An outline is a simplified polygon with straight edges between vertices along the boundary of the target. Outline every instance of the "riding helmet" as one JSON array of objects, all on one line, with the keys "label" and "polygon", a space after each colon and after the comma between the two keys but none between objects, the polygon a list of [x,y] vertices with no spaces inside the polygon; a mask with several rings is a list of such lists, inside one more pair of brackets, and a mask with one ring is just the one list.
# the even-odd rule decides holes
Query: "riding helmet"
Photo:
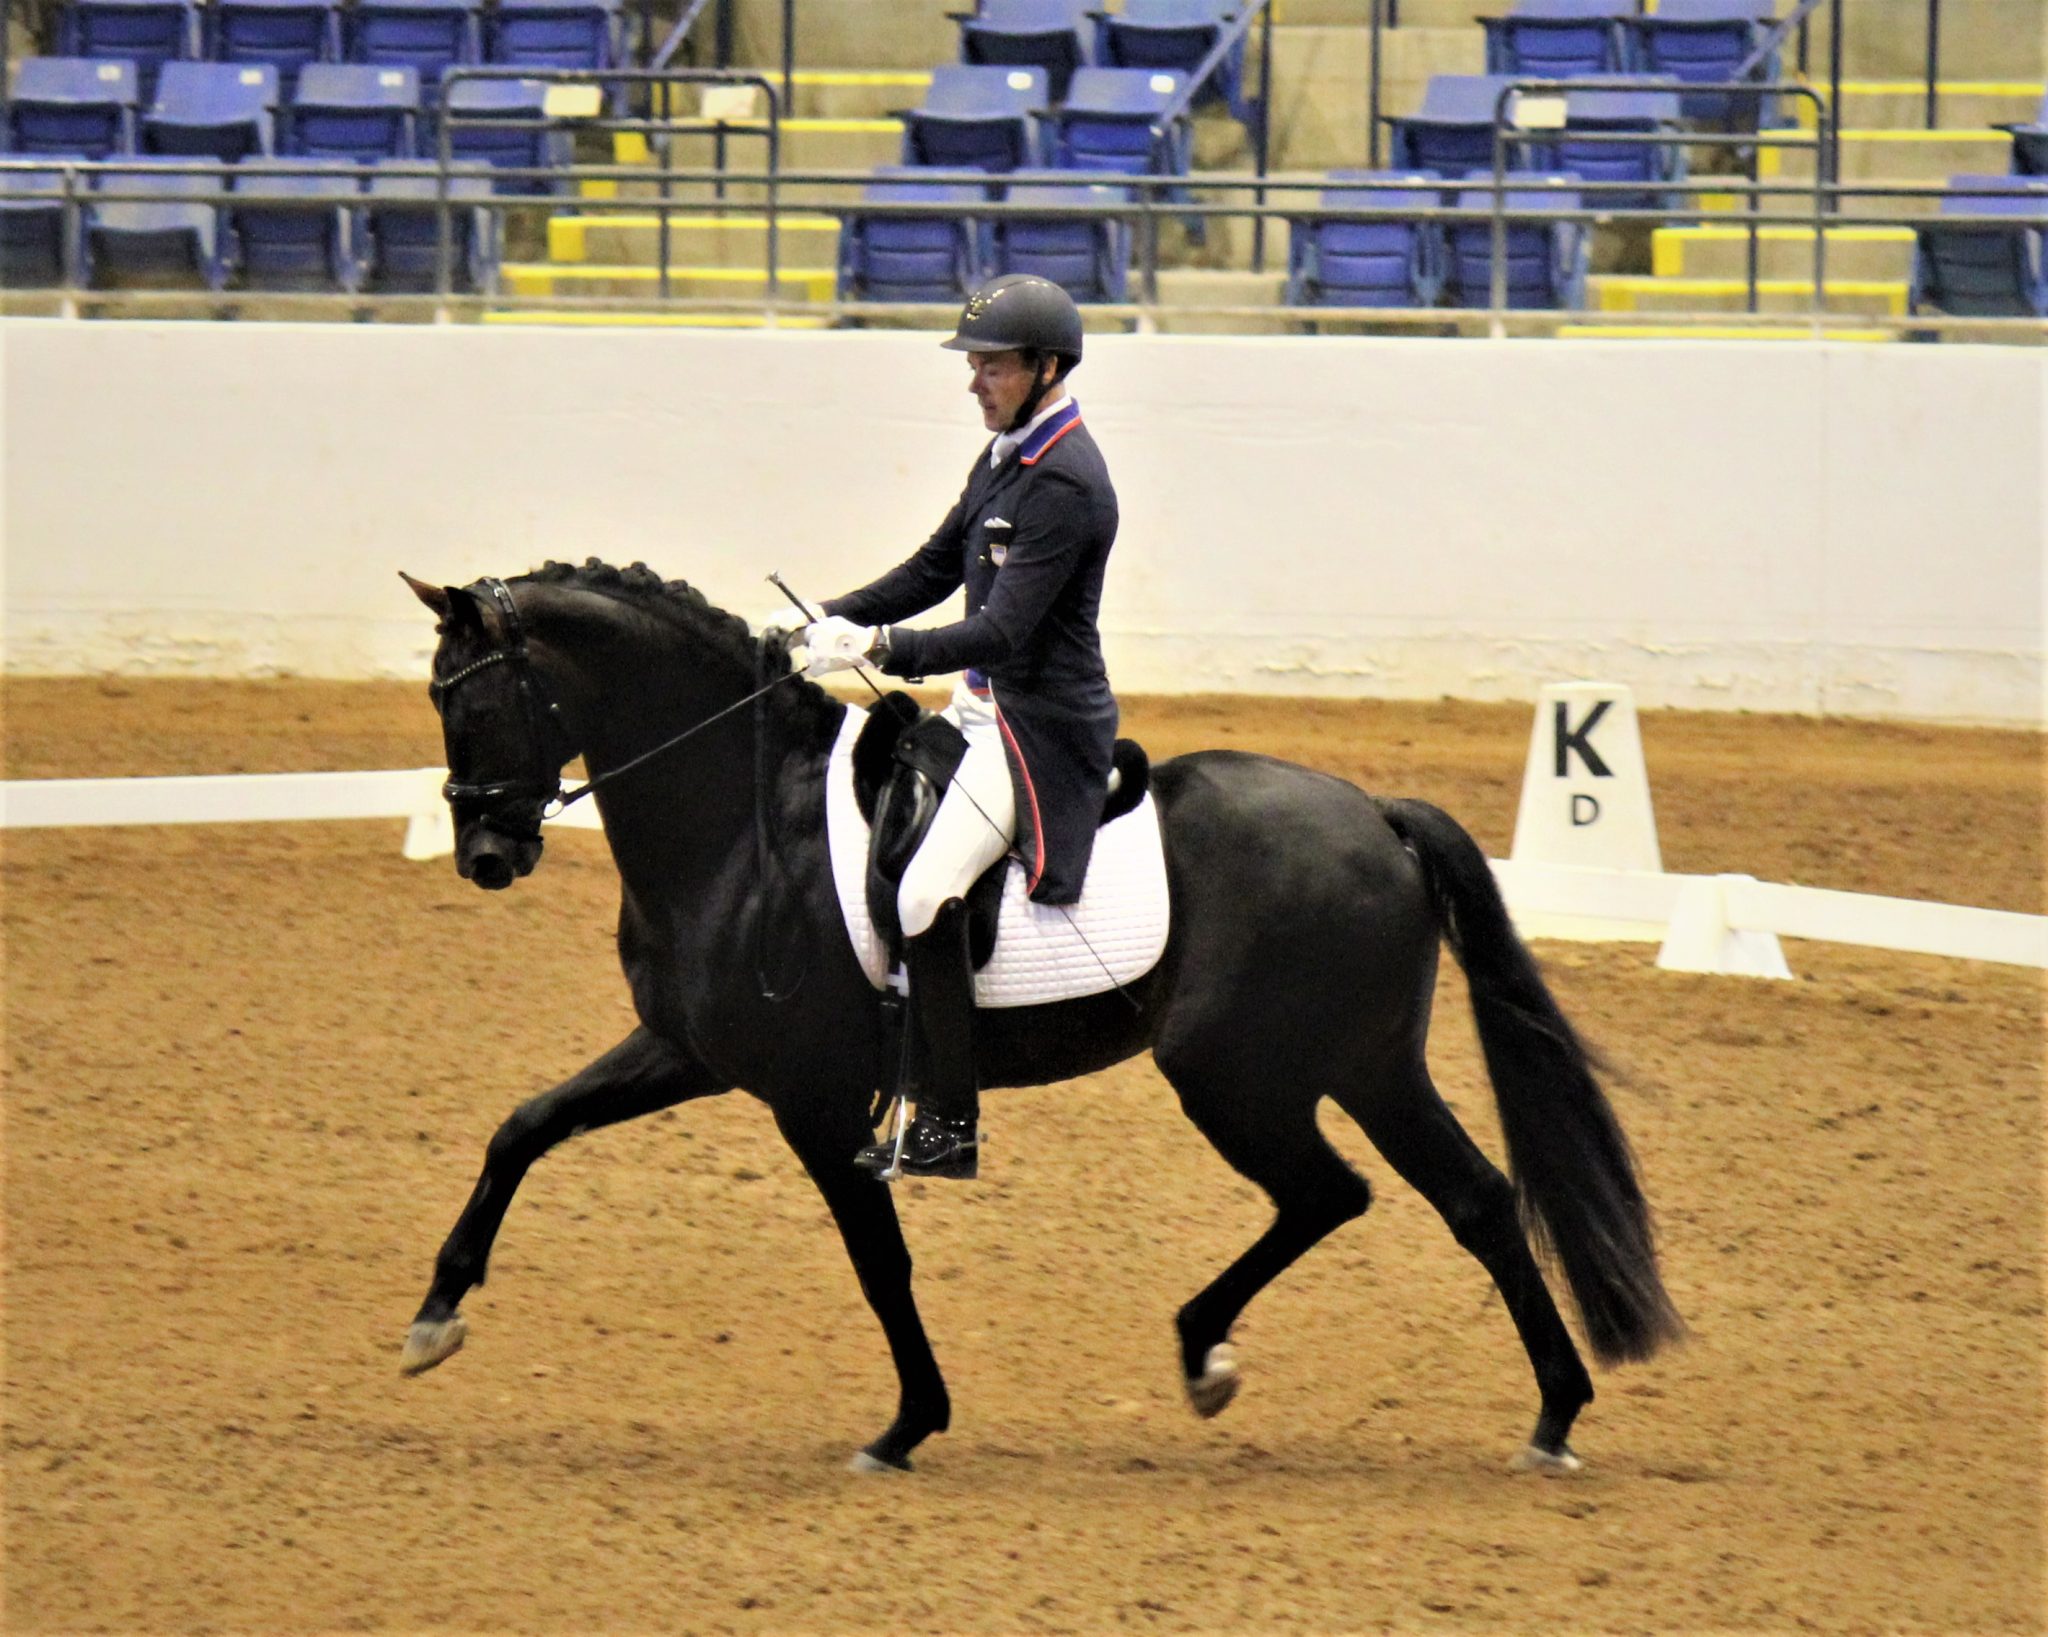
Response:
[{"label": "riding helmet", "polygon": [[1083,349],[1082,319],[1073,300],[1062,287],[1038,275],[1007,273],[974,290],[961,312],[956,334],[941,343],[944,348],[971,353],[1029,351],[1058,355],[1070,368],[1080,362]]}]

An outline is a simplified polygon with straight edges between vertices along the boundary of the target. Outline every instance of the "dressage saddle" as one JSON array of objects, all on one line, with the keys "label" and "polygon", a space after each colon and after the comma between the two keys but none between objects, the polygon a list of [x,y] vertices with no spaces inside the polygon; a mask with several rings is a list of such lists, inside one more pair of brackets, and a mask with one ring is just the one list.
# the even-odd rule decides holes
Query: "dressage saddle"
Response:
[{"label": "dressage saddle", "polygon": [[[901,876],[924,839],[967,746],[965,736],[952,721],[921,706],[906,692],[892,689],[873,706],[853,748],[853,773],[857,806],[871,829],[865,884],[870,915],[894,966],[901,960],[903,943],[897,907]],[[975,971],[985,966],[993,954],[1005,872],[1016,860],[1006,855],[988,868],[967,893],[970,956]],[[1134,740],[1117,739],[1100,823],[1107,823],[1135,809],[1149,786],[1149,759]]]}]

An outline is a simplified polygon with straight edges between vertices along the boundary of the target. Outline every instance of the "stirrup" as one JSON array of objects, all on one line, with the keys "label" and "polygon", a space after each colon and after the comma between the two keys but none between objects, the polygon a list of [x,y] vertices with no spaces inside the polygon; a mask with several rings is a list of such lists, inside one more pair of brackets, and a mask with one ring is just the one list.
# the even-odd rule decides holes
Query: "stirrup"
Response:
[{"label": "stirrup", "polygon": [[972,1123],[960,1128],[921,1112],[913,1122],[904,1120],[901,1103],[894,1133],[890,1138],[862,1149],[855,1157],[855,1165],[888,1182],[902,1175],[973,1181],[978,1175],[979,1132]]}]

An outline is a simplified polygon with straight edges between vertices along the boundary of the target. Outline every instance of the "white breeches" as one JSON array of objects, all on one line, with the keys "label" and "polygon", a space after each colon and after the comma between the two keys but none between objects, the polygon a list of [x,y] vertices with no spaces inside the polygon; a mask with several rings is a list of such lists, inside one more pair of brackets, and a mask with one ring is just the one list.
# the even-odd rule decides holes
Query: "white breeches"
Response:
[{"label": "white breeches", "polygon": [[968,740],[965,755],[941,801],[925,839],[905,869],[899,887],[898,911],[903,935],[913,938],[927,931],[947,900],[963,896],[982,873],[1012,847],[1016,823],[1014,790],[993,705],[960,686],[943,714],[960,726]]}]

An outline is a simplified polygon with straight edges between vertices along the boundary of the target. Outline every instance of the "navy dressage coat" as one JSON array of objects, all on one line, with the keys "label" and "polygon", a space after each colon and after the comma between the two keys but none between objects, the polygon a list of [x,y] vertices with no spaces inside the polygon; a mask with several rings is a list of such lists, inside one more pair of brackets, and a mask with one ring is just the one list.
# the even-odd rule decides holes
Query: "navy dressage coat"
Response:
[{"label": "navy dressage coat", "polygon": [[911,679],[964,670],[970,687],[987,687],[999,720],[1016,795],[1017,841],[1033,900],[1053,905],[1079,898],[1108,786],[1118,714],[1102,655],[1097,622],[1105,569],[1118,527],[1118,503],[1101,454],[1071,399],[992,469],[985,446],[956,505],[920,550],[872,583],[824,604],[824,611],[863,624],[893,624],[931,607],[965,585],[966,619],[934,629],[894,628],[886,672]]}]

